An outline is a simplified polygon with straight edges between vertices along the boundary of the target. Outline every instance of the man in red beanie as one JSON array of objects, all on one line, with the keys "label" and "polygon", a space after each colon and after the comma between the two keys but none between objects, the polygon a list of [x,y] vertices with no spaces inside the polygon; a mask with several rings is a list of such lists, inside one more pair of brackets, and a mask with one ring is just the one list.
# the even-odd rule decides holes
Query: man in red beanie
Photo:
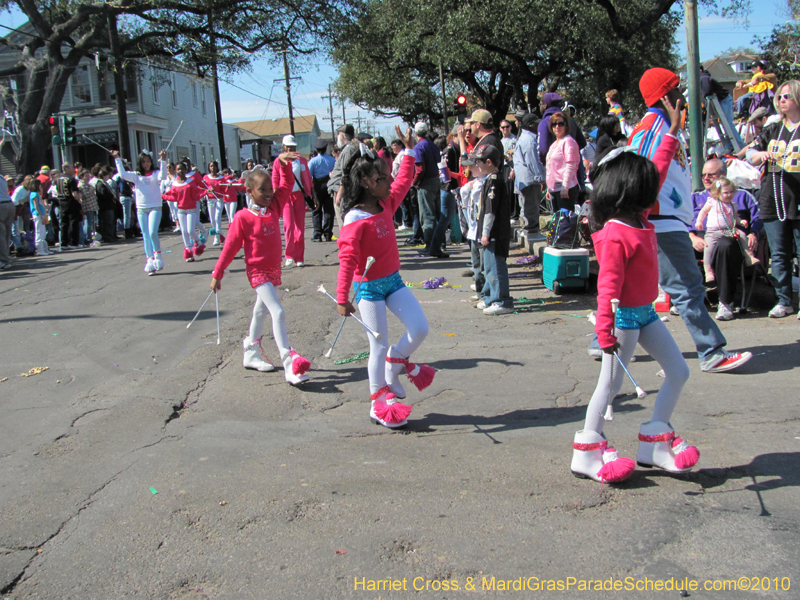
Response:
[{"label": "man in red beanie", "polygon": [[[671,298],[695,343],[702,371],[711,373],[729,371],[746,363],[752,356],[751,352],[731,353],[725,351],[726,340],[705,307],[705,289],[700,271],[697,267],[689,232],[693,217],[691,174],[684,145],[679,137],[679,145],[655,204],[648,217],[655,227],[658,242],[659,284]],[[648,109],[647,114],[635,127],[628,141],[638,154],[652,159],[665,136],[669,135],[670,118],[663,99],[678,109],[685,102],[679,88],[679,77],[667,69],[653,68],[646,71],[640,79],[639,87]]]}]

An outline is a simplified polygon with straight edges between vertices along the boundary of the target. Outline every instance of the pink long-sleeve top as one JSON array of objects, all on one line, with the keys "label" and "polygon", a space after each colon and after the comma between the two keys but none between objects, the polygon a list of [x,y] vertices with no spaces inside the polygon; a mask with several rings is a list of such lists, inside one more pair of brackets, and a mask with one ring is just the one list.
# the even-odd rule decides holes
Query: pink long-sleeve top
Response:
[{"label": "pink long-sleeve top", "polygon": [[376,260],[367,274],[366,280],[371,281],[388,276],[400,269],[400,262],[393,220],[393,216],[410,189],[415,169],[415,159],[413,153],[406,153],[402,160],[398,173],[391,186],[391,192],[388,198],[380,202],[381,212],[366,218],[342,226],[338,241],[340,265],[337,281],[337,302],[343,304],[349,301],[351,285],[353,281],[361,281],[364,276],[367,257],[372,256]]},{"label": "pink long-sleeve top", "polygon": [[245,185],[233,176],[227,176],[221,186],[224,202],[237,202],[237,192],[245,192]]},{"label": "pink long-sleeve top", "polygon": [[216,200],[221,202],[223,199],[225,177],[220,175],[221,176],[214,177],[209,174],[203,176],[200,188],[204,191],[206,196],[212,201]]},{"label": "pink long-sleeve top", "polygon": [[193,210],[197,207],[197,203],[201,200],[204,195],[203,191],[191,181],[187,180],[182,183],[175,180],[170,188],[161,196],[165,201],[176,202],[179,210]]},{"label": "pink long-sleeve top", "polygon": [[[279,206],[286,202],[291,193],[291,187],[275,187],[273,199],[268,209],[256,213],[251,209],[237,211],[229,228],[225,243],[212,275],[216,280],[221,281],[226,270],[240,249],[244,248],[244,259],[247,273],[252,285],[252,271],[280,270],[282,253]],[[291,176],[291,166],[278,163],[275,168],[288,170]]]},{"label": "pink long-sleeve top", "polygon": [[[546,157],[546,181],[549,190],[556,191],[562,189],[570,189],[578,184],[577,173],[580,160],[580,150],[577,142],[570,135],[566,135],[551,145]],[[560,183],[562,188],[555,187]]]},{"label": "pink long-sleeve top", "polygon": [[[277,189],[283,186],[289,186],[289,190],[292,191],[297,183],[293,169],[291,167],[288,172],[276,167],[281,166],[277,157],[273,163],[272,178],[273,189]],[[308,167],[308,161],[304,158],[299,156],[298,160],[300,165],[300,174],[297,178],[302,184],[302,188],[305,195],[313,196],[313,182]]]},{"label": "pink long-sleeve top", "polygon": [[[649,210],[639,215],[643,228],[635,228],[615,220],[608,221],[601,230],[592,235],[599,264],[596,331],[600,348],[611,347],[617,340],[613,334],[614,318],[611,306],[611,299],[620,299],[620,307],[636,307],[651,304],[658,296],[658,253],[657,240],[654,225],[647,220]],[[663,185],[672,160],[678,147],[678,138],[666,134],[652,159],[659,171],[659,187]]]}]

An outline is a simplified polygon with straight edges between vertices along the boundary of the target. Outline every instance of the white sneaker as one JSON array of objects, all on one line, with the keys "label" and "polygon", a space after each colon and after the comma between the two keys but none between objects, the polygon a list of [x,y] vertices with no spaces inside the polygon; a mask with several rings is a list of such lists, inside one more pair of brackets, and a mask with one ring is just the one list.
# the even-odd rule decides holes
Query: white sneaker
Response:
[{"label": "white sneaker", "polygon": [[493,304],[483,310],[483,314],[488,315],[496,315],[509,314],[514,312],[514,309],[510,307],[506,307],[500,304]]},{"label": "white sneaker", "polygon": [[261,346],[261,338],[252,341],[248,336],[243,342],[244,351],[243,366],[247,369],[256,370],[262,372],[269,372],[274,370],[275,368],[269,361]]},{"label": "white sneaker", "polygon": [[476,308],[480,310],[484,310],[487,308],[485,302],[482,300],[477,303]]},{"label": "white sneaker", "polygon": [[473,291],[477,291],[476,284],[474,284],[474,283],[470,285],[470,289]]},{"label": "white sneaker", "polygon": [[304,262],[300,261],[301,262],[297,262],[296,265],[298,267],[304,267]]},{"label": "white sneaker", "polygon": [[770,310],[768,314],[770,318],[783,318],[792,313],[794,309],[790,306],[783,305],[781,304],[777,304]]},{"label": "white sneaker", "polygon": [[404,231],[410,229],[410,228],[406,226],[403,224],[402,224],[396,229],[399,231]]},{"label": "white sneaker", "polygon": [[147,258],[147,260],[146,264],[143,271],[149,275],[153,275],[155,273],[156,269],[153,259],[154,258]]},{"label": "white sneaker", "polygon": [[721,302],[719,302],[718,309],[715,318],[719,321],[728,321],[733,319],[734,315],[732,310],[728,306]]},{"label": "white sneaker", "polygon": [[294,260],[290,258],[287,258],[283,266],[286,268],[290,268],[295,266],[295,264],[296,264]]},{"label": "white sneaker", "polygon": [[217,246],[220,245],[220,239],[219,235],[214,235],[213,238],[212,244],[213,246]]},{"label": "white sneaker", "polygon": [[672,305],[669,310],[669,314],[675,316],[680,316],[678,310],[676,306]]},{"label": "white sneaker", "polygon": [[480,296],[476,294],[471,296],[470,295],[470,300],[473,301],[477,302],[480,301]]}]

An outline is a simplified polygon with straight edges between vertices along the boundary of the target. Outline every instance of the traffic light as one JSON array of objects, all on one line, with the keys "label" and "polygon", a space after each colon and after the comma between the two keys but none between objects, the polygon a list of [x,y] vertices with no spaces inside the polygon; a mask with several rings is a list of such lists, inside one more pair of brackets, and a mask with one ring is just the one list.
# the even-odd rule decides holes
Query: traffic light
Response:
[{"label": "traffic light", "polygon": [[67,146],[75,144],[77,139],[76,130],[75,124],[76,122],[74,117],[64,116],[63,118],[64,122],[63,131],[63,135],[64,145]]},{"label": "traffic light", "polygon": [[62,145],[63,141],[61,134],[60,136],[61,131],[60,126],[60,115],[54,115],[49,118],[50,127],[52,135],[52,143],[54,146],[58,146]]},{"label": "traffic light", "polygon": [[456,98],[454,105],[454,112],[456,116],[459,123],[462,124],[465,122],[467,111],[467,97],[463,94],[459,94]]}]

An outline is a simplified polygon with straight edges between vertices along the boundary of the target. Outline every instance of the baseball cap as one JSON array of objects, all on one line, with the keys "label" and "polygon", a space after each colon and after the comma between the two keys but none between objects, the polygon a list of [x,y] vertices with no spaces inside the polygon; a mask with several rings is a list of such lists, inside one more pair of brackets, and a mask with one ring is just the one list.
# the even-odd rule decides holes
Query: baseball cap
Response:
[{"label": "baseball cap", "polygon": [[423,134],[428,132],[428,126],[426,122],[420,121],[415,124],[414,130],[416,134]]},{"label": "baseball cap", "polygon": [[45,165],[44,165],[39,169],[40,173],[45,174],[49,173],[51,169],[49,166]]},{"label": "baseball cap", "polygon": [[351,138],[355,137],[355,133],[353,125],[349,124],[343,124],[337,129],[337,133],[343,133],[347,136]]},{"label": "baseball cap", "polygon": [[373,137],[372,135],[366,132],[359,132],[356,137],[361,141],[364,142],[364,141],[372,139]]},{"label": "baseball cap", "polygon": [[476,147],[468,156],[466,159],[462,159],[461,164],[464,166],[469,166],[474,165],[477,160],[485,161],[491,159],[494,165],[498,166],[502,164],[502,154],[498,148],[491,144],[485,144]]},{"label": "baseball cap", "polygon": [[282,144],[283,146],[292,147],[297,147],[297,142],[294,136],[295,135],[285,135],[282,140]]},{"label": "baseball cap", "polygon": [[478,109],[473,112],[470,118],[465,120],[466,123],[472,123],[470,122],[480,123],[487,126],[493,126],[493,119],[491,114],[488,110],[482,109]]}]

